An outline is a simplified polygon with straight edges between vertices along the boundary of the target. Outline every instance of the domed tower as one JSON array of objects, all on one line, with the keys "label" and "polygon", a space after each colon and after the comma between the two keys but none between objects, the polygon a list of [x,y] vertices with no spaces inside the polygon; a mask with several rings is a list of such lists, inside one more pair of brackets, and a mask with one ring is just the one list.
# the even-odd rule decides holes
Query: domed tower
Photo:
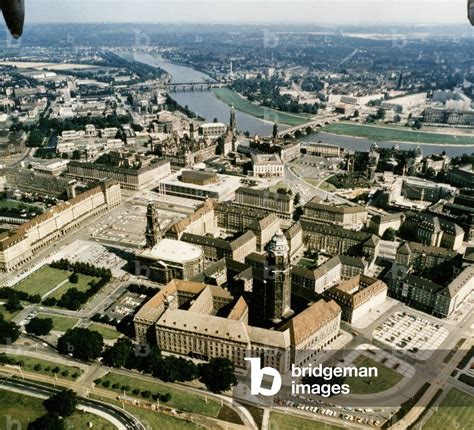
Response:
[{"label": "domed tower", "polygon": [[277,323],[293,314],[291,307],[291,276],[290,269],[289,246],[284,234],[281,230],[275,234],[268,246],[267,260],[268,266],[268,277],[266,289],[266,317]]},{"label": "domed tower", "polygon": [[146,216],[147,220],[145,236],[146,238],[146,248],[152,248],[159,243],[162,238],[162,234],[159,221],[158,212],[154,204],[149,204],[147,208],[147,214]]}]

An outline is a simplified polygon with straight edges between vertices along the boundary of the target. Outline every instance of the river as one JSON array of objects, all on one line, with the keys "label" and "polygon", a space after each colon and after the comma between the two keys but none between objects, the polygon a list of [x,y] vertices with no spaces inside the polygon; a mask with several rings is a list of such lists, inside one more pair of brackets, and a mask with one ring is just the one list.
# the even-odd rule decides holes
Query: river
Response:
[{"label": "river", "polygon": [[[203,117],[208,121],[212,122],[216,117],[219,122],[228,123],[230,118],[230,109],[228,105],[220,100],[210,91],[201,91],[191,92],[176,92],[171,95],[180,105],[187,106],[190,110]],[[146,53],[136,52],[135,57],[136,61],[142,62],[149,65],[160,67],[172,76],[171,83],[202,83],[213,79],[209,75],[189,67],[178,65],[170,62],[164,58],[155,56]],[[273,124],[266,122],[242,112],[236,111],[237,128],[242,132],[249,131],[251,135],[257,134],[261,136],[270,135],[273,129]]]},{"label": "river", "polygon": [[[220,122],[229,123],[230,110],[228,105],[220,100],[210,91],[196,91],[194,92],[176,92],[171,95],[180,105],[186,106],[192,111],[203,117],[208,121],[213,121],[216,117]],[[153,66],[160,67],[172,76],[171,83],[203,83],[212,80],[211,76],[187,66],[178,65],[158,56],[153,56],[147,53],[135,52],[135,60]],[[320,132],[301,137],[301,142],[316,142],[321,141],[325,143],[338,145],[351,150],[367,150],[374,142],[370,140],[340,135],[331,134]],[[415,149],[418,145],[422,148],[424,155],[430,155],[436,153],[440,153],[444,150],[451,156],[455,156],[474,152],[474,145],[456,146],[393,142],[376,142],[381,147],[390,147],[397,145],[403,149]],[[272,134],[273,124],[261,120],[245,113],[236,111],[237,127],[242,133],[248,131],[252,135],[266,136]],[[279,129],[283,130],[287,126],[281,125]]]}]

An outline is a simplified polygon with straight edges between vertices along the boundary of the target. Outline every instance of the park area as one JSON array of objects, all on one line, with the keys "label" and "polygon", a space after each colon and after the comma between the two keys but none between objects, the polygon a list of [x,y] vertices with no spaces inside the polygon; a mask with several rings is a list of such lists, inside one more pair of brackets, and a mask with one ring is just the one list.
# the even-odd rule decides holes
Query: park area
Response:
[{"label": "park area", "polygon": [[359,355],[353,360],[352,365],[359,367],[374,367],[378,369],[378,376],[369,378],[354,377],[345,379],[345,383],[350,385],[352,395],[353,394],[371,394],[383,392],[397,385],[403,378],[401,374],[364,355]]},{"label": "park area", "polygon": [[16,365],[20,366],[23,371],[36,373],[47,376],[52,377],[55,375],[60,378],[70,380],[72,381],[77,379],[81,375],[82,371],[79,367],[72,366],[68,366],[44,360],[31,357],[11,354],[7,354],[7,357],[16,361]]},{"label": "park area", "polygon": [[468,394],[457,389],[452,388],[444,399],[436,409],[436,411],[423,426],[424,430],[454,429],[461,430],[473,429],[474,417],[474,398]]},{"label": "park area", "polygon": [[37,315],[37,318],[48,318],[53,320],[53,330],[63,332],[65,332],[75,326],[79,320],[79,319],[71,317],[56,315],[49,314],[45,313],[41,313]]},{"label": "park area", "polygon": [[228,105],[233,106],[239,111],[243,112],[255,117],[274,123],[283,124],[291,126],[296,126],[307,123],[311,120],[311,115],[295,114],[279,111],[252,103],[237,93],[227,88],[216,88],[212,90],[217,97]]},{"label": "park area", "polygon": [[[112,371],[101,379],[99,386],[103,388],[121,393],[125,391],[128,396],[134,396],[138,398],[144,393],[148,392],[150,395],[159,393],[163,395],[167,393],[171,394],[171,398],[166,404],[166,406],[185,412],[196,413],[212,417],[217,417],[222,409],[221,404],[214,400],[203,397],[205,396],[197,395],[189,391],[174,388],[168,384],[160,383],[157,379],[137,378],[130,375],[126,376]],[[137,394],[133,393],[133,390],[138,390]]]},{"label": "park area", "polygon": [[[38,398],[28,396],[0,389],[0,428],[27,429],[29,423],[46,414],[46,410],[43,405],[43,400]],[[110,430],[115,429],[115,426],[105,419],[93,414],[77,411],[65,420],[65,428],[70,429],[82,429],[91,428],[105,430]],[[11,428],[7,423],[7,416],[11,418]]]},{"label": "park area", "polygon": [[113,327],[109,327],[101,324],[93,323],[86,327],[90,330],[95,331],[99,333],[103,336],[104,339],[109,340],[114,340],[118,338],[121,334]]},{"label": "park area", "polygon": [[75,288],[81,292],[85,292],[90,288],[89,283],[92,281],[99,281],[99,278],[78,274],[78,283],[72,284],[68,279],[72,272],[52,268],[48,266],[44,266],[25,279],[18,283],[15,289],[33,295],[39,294],[42,299],[49,297],[60,299],[65,292],[71,288]]},{"label": "park area", "polygon": [[321,130],[327,133],[365,138],[374,141],[396,141],[403,142],[424,143],[452,145],[474,145],[474,137],[453,135],[436,133],[419,131],[415,131],[408,129],[392,127],[361,125],[350,123],[337,123],[326,126]]},{"label": "park area", "polygon": [[342,428],[325,423],[305,419],[297,417],[293,415],[284,414],[282,413],[272,412],[270,416],[270,421],[269,430],[342,430]]}]

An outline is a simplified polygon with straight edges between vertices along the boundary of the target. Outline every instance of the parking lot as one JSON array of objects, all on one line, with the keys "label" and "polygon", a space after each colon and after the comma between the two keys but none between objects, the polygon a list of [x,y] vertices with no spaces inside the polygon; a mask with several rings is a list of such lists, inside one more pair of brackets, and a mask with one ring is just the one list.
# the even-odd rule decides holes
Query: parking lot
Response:
[{"label": "parking lot", "polygon": [[415,315],[404,312],[396,312],[381,325],[376,328],[373,333],[373,337],[383,343],[395,349],[411,356],[419,360],[427,360],[439,347],[446,339],[449,334],[448,330],[440,324],[432,322]]},{"label": "parking lot", "polygon": [[127,260],[125,258],[125,250],[121,256],[121,252],[118,248],[113,252],[107,248],[107,247],[95,242],[80,240],[78,240],[59,251],[55,257],[56,260],[63,258],[67,259],[72,262],[78,262],[89,263],[95,266],[111,269],[114,276],[119,277],[123,276],[126,272],[121,269],[123,267],[127,264]]}]

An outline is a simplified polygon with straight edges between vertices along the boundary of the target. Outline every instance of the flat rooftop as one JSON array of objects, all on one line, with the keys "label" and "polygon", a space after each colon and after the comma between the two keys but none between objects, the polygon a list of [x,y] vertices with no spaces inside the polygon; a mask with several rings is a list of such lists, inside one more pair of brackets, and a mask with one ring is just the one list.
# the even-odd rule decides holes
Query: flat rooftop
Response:
[{"label": "flat rooftop", "polygon": [[188,243],[170,239],[164,239],[151,249],[144,250],[141,254],[142,257],[158,260],[180,263],[200,258],[203,254],[203,251],[201,247],[197,245],[193,245]]}]

